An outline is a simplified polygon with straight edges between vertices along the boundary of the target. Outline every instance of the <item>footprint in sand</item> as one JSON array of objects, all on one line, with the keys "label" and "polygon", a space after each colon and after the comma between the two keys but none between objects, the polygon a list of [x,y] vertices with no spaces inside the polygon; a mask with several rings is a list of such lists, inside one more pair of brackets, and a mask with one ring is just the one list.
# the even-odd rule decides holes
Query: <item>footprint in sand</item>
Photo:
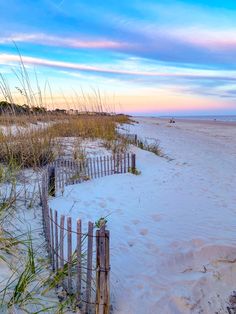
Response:
[{"label": "footprint in sand", "polygon": [[135,243],[135,241],[131,241],[131,240],[127,242],[130,247],[133,247]]},{"label": "footprint in sand", "polygon": [[148,234],[148,229],[141,229],[139,232],[140,234],[144,236]]},{"label": "footprint in sand", "polygon": [[140,223],[140,221],[141,220],[136,219],[132,220],[132,222],[135,226],[136,225]]}]

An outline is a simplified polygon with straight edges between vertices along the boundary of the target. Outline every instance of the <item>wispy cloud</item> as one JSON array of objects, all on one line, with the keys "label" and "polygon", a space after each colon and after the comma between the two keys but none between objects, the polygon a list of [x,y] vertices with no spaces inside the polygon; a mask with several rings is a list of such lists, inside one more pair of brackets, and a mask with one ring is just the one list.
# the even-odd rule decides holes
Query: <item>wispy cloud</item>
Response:
[{"label": "wispy cloud", "polygon": [[2,44],[14,42],[18,43],[22,42],[27,43],[34,43],[46,45],[60,46],[78,48],[101,49],[109,49],[124,48],[129,46],[129,44],[116,41],[102,39],[92,40],[85,40],[78,38],[64,38],[56,36],[49,35],[41,33],[29,34],[18,34],[12,35],[5,37],[0,38],[0,44]]},{"label": "wispy cloud", "polygon": [[[83,64],[77,63],[58,61],[48,59],[38,58],[22,55],[22,59],[25,64],[33,65],[50,67],[54,68],[75,70],[79,71],[92,72],[99,74],[106,74],[121,75],[134,76],[155,77],[178,78],[199,80],[204,79],[225,80],[232,81],[236,81],[236,73],[232,72],[229,72],[229,75],[222,75],[213,71],[207,71],[205,75],[204,72],[196,71],[192,70],[192,72],[185,70],[182,74],[179,70],[179,73],[154,71],[144,71],[134,70],[118,69],[119,65],[115,66],[108,65],[102,67]],[[19,56],[14,54],[0,54],[0,64],[5,64],[15,62],[19,62]]]},{"label": "wispy cloud", "polygon": [[229,65],[236,68],[235,54],[236,52],[236,27],[224,30],[216,30],[209,28],[203,28],[199,26],[186,28],[170,27],[167,30],[160,26],[158,27],[154,24],[136,25],[132,19],[127,21],[126,30],[122,29],[123,39],[119,40],[107,34],[107,38],[94,37],[83,35],[71,37],[67,37],[58,36],[42,33],[18,33],[7,35],[0,37],[0,43],[2,45],[14,42],[18,43],[27,43],[38,44],[46,46],[54,46],[64,48],[89,50],[103,50],[113,52],[124,53],[130,56],[147,58],[152,60],[172,62],[198,64],[216,67],[222,67],[222,65]]},{"label": "wispy cloud", "polygon": [[187,42],[195,46],[205,48],[212,51],[212,52],[222,50],[231,50],[232,52],[236,50],[236,28],[224,30],[210,29],[199,27],[191,27],[187,29],[178,28],[176,29],[169,29],[166,33],[168,36],[172,36],[178,40]]}]

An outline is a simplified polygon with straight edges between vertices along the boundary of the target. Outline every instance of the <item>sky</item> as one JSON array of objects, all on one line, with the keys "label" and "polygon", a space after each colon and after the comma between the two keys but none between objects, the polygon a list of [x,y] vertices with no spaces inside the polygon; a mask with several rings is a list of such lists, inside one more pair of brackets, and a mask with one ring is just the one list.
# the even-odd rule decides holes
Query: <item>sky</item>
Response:
[{"label": "sky", "polygon": [[[0,0],[0,72],[7,80],[12,87],[13,93],[17,99],[19,83],[16,77],[16,71],[19,61],[18,48],[28,72],[33,81],[36,71],[38,80],[44,87],[45,94],[53,95],[58,106],[76,106],[76,94],[99,92],[107,103],[111,102],[118,111],[135,114],[167,115],[214,114],[236,114],[236,0],[165,1],[161,0],[52,0]],[[50,83],[50,94],[45,86]]]}]

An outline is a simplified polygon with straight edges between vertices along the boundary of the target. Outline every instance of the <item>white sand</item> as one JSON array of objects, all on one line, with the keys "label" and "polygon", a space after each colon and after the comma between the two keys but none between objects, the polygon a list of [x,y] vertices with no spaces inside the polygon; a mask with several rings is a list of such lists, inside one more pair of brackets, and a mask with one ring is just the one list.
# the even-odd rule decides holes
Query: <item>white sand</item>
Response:
[{"label": "white sand", "polygon": [[167,121],[148,118],[139,118],[139,124],[127,127],[131,133],[136,133],[143,137],[159,139],[164,152],[174,160],[170,161],[134,147],[132,149],[137,155],[137,164],[142,173],[138,176],[127,174],[105,177],[74,186],[68,186],[63,196],[57,198],[51,202],[51,206],[60,212],[69,214],[76,218],[82,218],[84,222],[97,219],[108,214],[108,227],[111,232],[111,288],[114,313],[131,314],[216,313],[227,313],[226,308],[228,297],[236,287],[236,196],[235,192],[236,180],[235,168],[236,164],[236,127],[218,123],[186,122],[177,121],[176,125],[169,125]]}]

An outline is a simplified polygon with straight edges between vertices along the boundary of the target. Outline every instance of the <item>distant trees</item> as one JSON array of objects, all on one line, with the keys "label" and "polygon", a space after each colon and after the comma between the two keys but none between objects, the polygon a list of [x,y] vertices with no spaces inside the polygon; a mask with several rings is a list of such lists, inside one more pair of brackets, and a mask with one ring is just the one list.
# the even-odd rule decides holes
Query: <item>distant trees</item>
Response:
[{"label": "distant trees", "polygon": [[13,114],[17,115],[26,114],[43,114],[47,112],[46,108],[42,107],[29,107],[29,106],[25,104],[21,105],[10,103],[6,101],[0,101],[0,115],[5,114]]},{"label": "distant trees", "polygon": [[0,101],[0,115],[27,115],[31,114],[38,115],[48,114],[65,115],[78,115],[83,116],[81,115],[89,116],[93,115],[94,116],[119,116],[123,117],[121,116],[127,117],[125,116],[127,115],[104,112],[88,111],[82,111],[71,109],[67,110],[65,109],[61,109],[57,108],[53,110],[48,110],[44,107],[38,106],[31,107],[26,104],[20,105],[12,103],[9,102],[4,100],[5,101]]}]

